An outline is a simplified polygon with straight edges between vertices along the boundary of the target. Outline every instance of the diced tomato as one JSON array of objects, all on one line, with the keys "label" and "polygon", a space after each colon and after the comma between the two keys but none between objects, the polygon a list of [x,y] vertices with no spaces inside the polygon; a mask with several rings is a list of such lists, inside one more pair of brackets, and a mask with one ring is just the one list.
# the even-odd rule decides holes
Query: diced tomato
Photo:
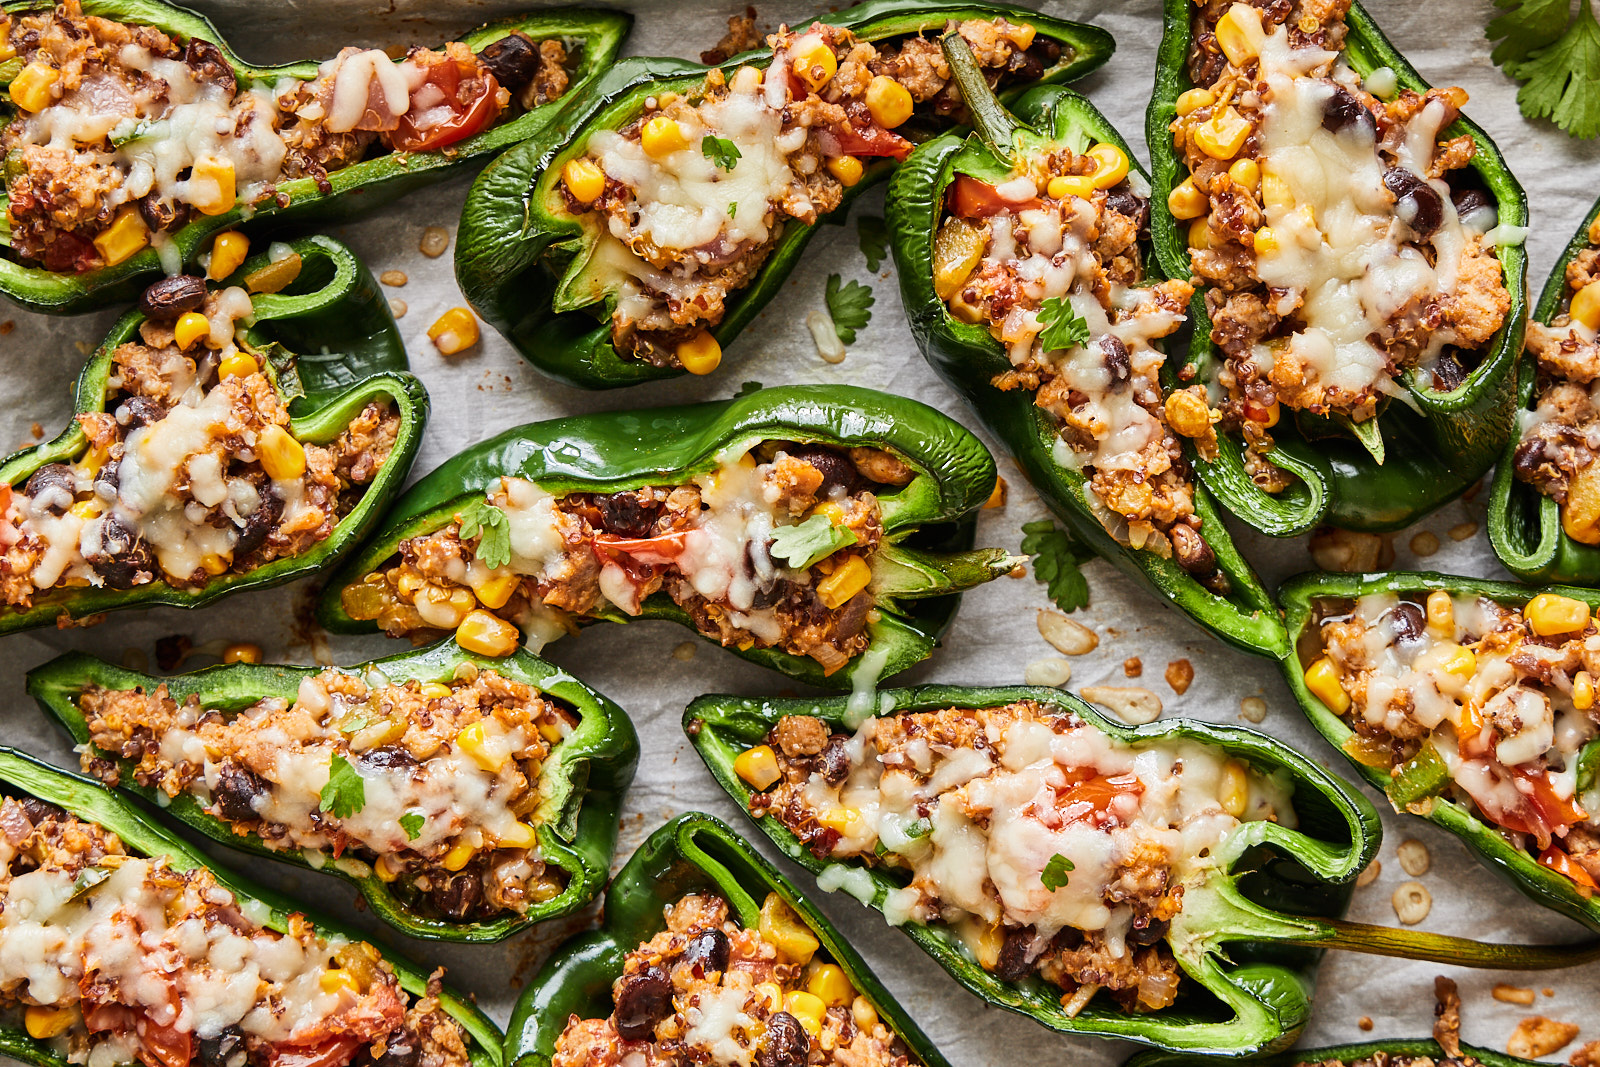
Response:
[{"label": "diced tomato", "polygon": [[969,175],[958,174],[950,185],[948,193],[948,203],[953,214],[962,218],[987,218],[998,214],[1042,206],[1037,197],[1024,202],[1008,201],[1001,197],[995,186]]},{"label": "diced tomato", "polygon": [[1538,858],[1540,864],[1562,875],[1572,881],[1583,890],[1596,891],[1600,886],[1588,870],[1573,860],[1571,856],[1557,845],[1553,843],[1542,851]]},{"label": "diced tomato", "polygon": [[847,126],[832,128],[831,132],[837,144],[837,154],[861,157],[890,157],[902,162],[914,148],[911,142],[894,132],[874,124],[860,125],[853,123]]},{"label": "diced tomato", "polygon": [[85,1010],[84,1016],[86,1029],[91,1033],[106,1032],[127,1032],[133,1030],[136,1025],[137,1013],[131,1008],[118,1004],[105,1004]]},{"label": "diced tomato", "polygon": [[1142,793],[1142,784],[1135,774],[1093,777],[1070,786],[1061,796],[1058,806],[1064,818],[1070,821],[1106,812],[1117,798],[1126,795],[1136,796]]},{"label": "diced tomato", "polygon": [[411,152],[437,149],[470,137],[491,125],[499,111],[499,84],[492,74],[476,60],[464,61],[435,53],[428,66],[426,81],[412,93],[410,110],[400,118],[398,126],[388,138],[396,151]]},{"label": "diced tomato", "polygon": [[1515,808],[1491,814],[1500,825],[1513,831],[1529,834],[1541,845],[1547,845],[1556,829],[1582,822],[1586,819],[1586,813],[1570,798],[1563,798],[1556,794],[1546,774],[1511,767],[1510,774],[1519,781],[1520,804]]},{"label": "diced tomato", "polygon": [[135,1030],[140,1043],[139,1058],[147,1067],[187,1067],[193,1055],[193,1039],[191,1034],[153,1022],[148,1016],[142,1014],[136,1019]]},{"label": "diced tomato", "polygon": [[687,531],[676,531],[648,538],[626,539],[597,538],[593,544],[597,552],[610,558],[625,556],[638,563],[668,565],[676,561],[684,550]]},{"label": "diced tomato", "polygon": [[280,1047],[271,1049],[269,1054],[271,1067],[344,1067],[367,1042],[357,1037],[345,1035],[332,1038],[320,1044],[309,1047]]}]

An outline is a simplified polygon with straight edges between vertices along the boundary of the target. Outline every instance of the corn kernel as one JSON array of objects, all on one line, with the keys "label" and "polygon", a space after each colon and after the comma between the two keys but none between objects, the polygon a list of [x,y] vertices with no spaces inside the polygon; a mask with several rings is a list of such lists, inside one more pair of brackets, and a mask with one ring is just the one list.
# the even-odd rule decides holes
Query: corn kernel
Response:
[{"label": "corn kernel", "polygon": [[878,1024],[878,1015],[876,1009],[866,997],[858,995],[851,1003],[851,1015],[858,1028],[869,1033]]},{"label": "corn kernel", "polygon": [[472,588],[477,599],[485,608],[496,609],[503,607],[509,600],[520,584],[519,575],[509,572],[487,575],[472,583]]},{"label": "corn kernel", "polygon": [[1437,634],[1449,637],[1454,637],[1455,627],[1453,601],[1449,593],[1442,590],[1435,590],[1428,595],[1426,602],[1427,625]]},{"label": "corn kernel", "polygon": [[537,832],[534,827],[522,822],[514,822],[496,837],[498,847],[529,849],[533,848],[538,844]]},{"label": "corn kernel", "polygon": [[1007,495],[1007,484],[1002,476],[997,476],[995,484],[990,495],[982,506],[982,510],[990,510],[1005,507]]},{"label": "corn kernel", "polygon": [[754,987],[753,992],[760,1002],[764,1003],[770,1012],[775,1012],[783,1010],[784,998],[784,991],[776,982],[769,982],[760,983]]},{"label": "corn kernel", "polygon": [[378,857],[373,866],[378,878],[385,883],[393,883],[401,876],[402,870],[396,866],[390,856],[386,854]]},{"label": "corn kernel", "polygon": [[61,77],[59,71],[45,63],[35,62],[25,66],[10,82],[9,94],[14,104],[24,112],[37,113],[51,104],[53,96],[52,90]]},{"label": "corn kernel", "polygon": [[818,814],[816,818],[819,824],[842,834],[847,833],[851,825],[856,822],[859,816],[855,809],[845,808],[832,808]]},{"label": "corn kernel", "polygon": [[293,480],[303,475],[306,469],[306,458],[304,448],[292,435],[281,426],[274,424],[269,426],[259,434],[256,452],[262,467],[271,478],[278,481]]},{"label": "corn kernel", "polygon": [[261,664],[263,657],[263,650],[259,645],[251,643],[235,643],[224,648],[221,659],[224,664]]},{"label": "corn kernel", "polygon": [[180,316],[174,327],[175,342],[181,350],[187,350],[198,340],[209,337],[211,329],[209,320],[201,312],[191,311]]},{"label": "corn kernel", "polygon": [[1349,709],[1352,701],[1341,685],[1336,667],[1328,657],[1324,656],[1311,665],[1305,672],[1304,678],[1307,688],[1331,710],[1338,714],[1342,714]]},{"label": "corn kernel", "polygon": [[250,354],[237,350],[234,354],[222,360],[218,366],[218,373],[219,379],[226,379],[234,377],[244,377],[258,372],[260,368],[256,360]]},{"label": "corn kernel", "polygon": [[484,770],[491,773],[499,771],[509,759],[509,753],[503,745],[492,744],[487,734],[483,720],[479,720],[465,727],[457,733],[455,740],[456,745]]},{"label": "corn kernel", "polygon": [[821,1000],[827,1008],[848,1006],[856,998],[856,992],[842,968],[835,964],[825,963],[815,967],[807,982],[807,991]]},{"label": "corn kernel", "polygon": [[865,93],[865,100],[869,113],[878,125],[888,129],[893,129],[903,124],[911,117],[914,105],[910,92],[896,80],[885,75],[876,75],[870,80]]},{"label": "corn kernel", "polygon": [[859,183],[864,174],[864,165],[860,159],[854,156],[844,155],[829,158],[826,165],[828,170],[846,187],[852,187]]},{"label": "corn kernel", "polygon": [[1212,424],[1211,411],[1204,400],[1186,389],[1172,392],[1165,401],[1164,408],[1168,423],[1177,432],[1186,437],[1194,438],[1204,436]]},{"label": "corn kernel", "polygon": [[1281,402],[1274,400],[1272,404],[1268,407],[1268,412],[1264,424],[1267,428],[1271,428],[1277,425],[1281,417]]},{"label": "corn kernel", "polygon": [[641,147],[646,154],[654,158],[661,158],[688,148],[690,142],[689,135],[678,121],[668,116],[659,114],[647,120],[641,131]]},{"label": "corn kernel", "polygon": [[821,945],[812,931],[777,893],[771,893],[765,899],[760,910],[759,932],[762,939],[773,945],[787,962],[803,965],[809,962]]},{"label": "corn kernel", "polygon": [[1251,123],[1230,105],[1195,127],[1192,134],[1195,144],[1207,155],[1218,160],[1232,160],[1242,148],[1252,130]]},{"label": "corn kernel", "polygon": [[606,176],[600,165],[588,156],[568,160],[563,169],[563,182],[569,194],[581,204],[590,204],[597,200],[604,191]]},{"label": "corn kernel", "polygon": [[1579,468],[1569,480],[1566,499],[1560,509],[1562,526],[1567,535],[1580,543],[1589,544],[1600,544],[1600,465],[1590,463]]},{"label": "corn kernel", "polygon": [[207,269],[207,279],[217,281],[227,278],[236,272],[248,257],[249,241],[244,235],[236,231],[228,231],[217,236],[211,245],[211,254]]},{"label": "corn kernel", "polygon": [[445,854],[441,861],[441,865],[453,872],[462,870],[471,861],[477,850],[465,841],[457,841]]},{"label": "corn kernel", "polygon": [[275,294],[281,292],[298,279],[304,266],[303,262],[298,253],[291,251],[280,258],[269,260],[265,265],[250,272],[242,280],[245,288],[252,294]]},{"label": "corn kernel", "polygon": [[1242,818],[1248,808],[1249,792],[1249,784],[1245,765],[1238,759],[1229,759],[1223,764],[1219,786],[1219,801],[1224,811],[1235,818]]},{"label": "corn kernel", "polygon": [[149,230],[137,208],[130,205],[120,210],[106,229],[94,237],[93,244],[107,266],[114,266],[127,260],[147,246],[149,242]]},{"label": "corn kernel", "polygon": [[1120,147],[1109,143],[1097,143],[1086,153],[1097,162],[1097,166],[1092,176],[1094,187],[1101,189],[1108,189],[1118,184],[1127,177],[1129,170],[1129,159]]},{"label": "corn kernel", "polygon": [[70,1007],[51,1007],[31,1005],[25,1009],[24,1020],[27,1033],[36,1040],[45,1040],[57,1037],[69,1029],[76,1017],[76,1011]]},{"label": "corn kernel", "polygon": [[1569,316],[1572,320],[1580,323],[1592,330],[1600,330],[1600,280],[1586,285],[1572,297],[1569,309]]},{"label": "corn kernel", "polygon": [[1580,632],[1588,626],[1590,615],[1588,604],[1572,598],[1550,593],[1541,593],[1533,598],[1525,607],[1524,614],[1535,634],[1542,636],[1550,636]]},{"label": "corn kernel", "polygon": [[200,569],[215,578],[218,574],[226,574],[228,570],[228,561],[214,552],[208,552],[200,558]]},{"label": "corn kernel", "polygon": [[790,51],[791,67],[795,75],[813,91],[818,90],[832,79],[837,70],[837,60],[831,47],[819,35],[807,34],[794,43]]},{"label": "corn kernel", "polygon": [[1215,31],[1217,42],[1230,63],[1237,67],[1244,67],[1257,58],[1262,40],[1265,35],[1260,13],[1256,8],[1236,2],[1218,21]]},{"label": "corn kernel", "polygon": [[1176,219],[1187,220],[1198,218],[1208,214],[1209,202],[1205,194],[1196,188],[1191,178],[1186,180],[1173,188],[1168,198],[1168,208]]},{"label": "corn kernel", "polygon": [[1594,706],[1595,688],[1593,680],[1588,671],[1578,671],[1573,680],[1572,697],[1573,705],[1577,710],[1586,711]]},{"label": "corn kernel", "polygon": [[816,1035],[820,1033],[822,1020],[827,1008],[820,998],[808,992],[802,991],[793,991],[785,999],[785,1010],[797,1019],[809,1034]]},{"label": "corn kernel", "polygon": [[1093,177],[1088,175],[1058,175],[1051,178],[1047,184],[1046,192],[1052,199],[1063,200],[1072,197],[1088,199],[1096,187],[1096,183]]},{"label": "corn kernel", "polygon": [[1211,106],[1216,100],[1216,95],[1209,90],[1202,88],[1196,88],[1183,92],[1176,101],[1176,111],[1179,116],[1185,116],[1199,109]]},{"label": "corn kernel", "polygon": [[739,777],[757,791],[763,791],[777,782],[781,777],[774,750],[769,745],[758,745],[744,751],[734,760],[733,769]]},{"label": "corn kernel", "polygon": [[842,525],[846,520],[845,508],[838,503],[831,501],[824,501],[814,507],[812,513],[825,516],[832,525]]},{"label": "corn kernel", "polygon": [[1257,230],[1253,236],[1253,245],[1255,253],[1259,256],[1271,256],[1280,250],[1281,244],[1274,230],[1266,225]]},{"label": "corn kernel", "polygon": [[70,514],[86,520],[96,517],[100,512],[100,506],[98,500],[85,500],[73,504],[69,509]]},{"label": "corn kernel", "polygon": [[1230,165],[1227,172],[1231,180],[1236,184],[1248,190],[1254,191],[1259,184],[1261,176],[1259,164],[1253,158],[1245,157],[1237,160]]},{"label": "corn kernel", "polygon": [[870,567],[860,555],[852,555],[817,585],[817,594],[823,604],[831,610],[839,608],[868,586],[872,577]]},{"label": "corn kernel", "polygon": [[77,465],[79,476],[92,480],[96,474],[104,465],[109,458],[109,452],[107,447],[96,447],[87,452]]},{"label": "corn kernel", "polygon": [[[190,171],[188,200],[201,213],[210,216],[221,215],[232,209],[236,199],[236,181],[235,168],[232,161],[211,156],[203,156],[193,164]],[[206,188],[208,183],[215,188]],[[201,183],[197,189],[195,182]]]},{"label": "corn kernel", "polygon": [[1457,646],[1447,653],[1441,665],[1445,672],[1463,680],[1469,680],[1476,672],[1476,656],[1471,650],[1463,646]]},{"label": "corn kernel", "polygon": [[1191,221],[1187,231],[1187,243],[1190,248],[1203,250],[1210,247],[1209,222],[1208,217],[1200,217]]},{"label": "corn kernel", "polygon": [[343,969],[330,969],[322,973],[318,979],[318,984],[324,993],[337,994],[343,991],[348,991],[357,996],[361,992],[359,980],[350,971]]},{"label": "corn kernel", "polygon": [[447,698],[453,693],[449,685],[439,682],[426,682],[420,688],[421,695],[430,700],[442,699]]},{"label": "corn kernel", "polygon": [[719,366],[722,354],[719,342],[707,330],[702,332],[678,344],[675,354],[685,371],[697,375],[707,375]]},{"label": "corn kernel", "polygon": [[479,340],[479,329],[476,318],[467,308],[455,307],[446,311],[428,330],[428,336],[440,353],[447,356],[456,355],[476,345]]},{"label": "corn kernel", "polygon": [[516,650],[520,642],[520,633],[514,625],[482,610],[474,610],[469,612],[455,631],[456,642],[463,648],[481,655],[498,658],[509,655]]}]

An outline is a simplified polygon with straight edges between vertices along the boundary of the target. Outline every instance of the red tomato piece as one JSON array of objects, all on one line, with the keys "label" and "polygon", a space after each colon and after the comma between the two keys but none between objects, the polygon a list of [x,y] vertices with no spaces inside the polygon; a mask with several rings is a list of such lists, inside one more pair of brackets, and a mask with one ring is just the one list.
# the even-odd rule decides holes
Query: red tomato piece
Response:
[{"label": "red tomato piece", "polygon": [[193,1039],[191,1034],[179,1031],[169,1026],[158,1025],[147,1016],[140,1014],[135,1023],[135,1031],[140,1042],[139,1059],[148,1067],[188,1067],[193,1054]]},{"label": "red tomato piece", "polygon": [[999,214],[1043,206],[1036,197],[1023,202],[1009,201],[1001,197],[995,186],[969,175],[958,174],[950,185],[947,194],[950,208],[956,216],[964,218],[987,218]]},{"label": "red tomato piece", "polygon": [[346,1035],[334,1037],[318,1045],[307,1047],[273,1048],[270,1052],[271,1067],[345,1067],[366,1042],[359,1038]]},{"label": "red tomato piece", "polygon": [[[410,152],[434,150],[470,137],[491,125],[500,110],[498,105],[499,85],[493,75],[479,63],[462,61],[438,55],[429,63],[426,81],[412,95],[412,108],[400,118],[398,127],[387,137],[395,151]],[[422,119],[428,119],[425,128],[417,125]]]},{"label": "red tomato piece", "polygon": [[1574,861],[1569,854],[1558,846],[1552,843],[1538,856],[1538,861],[1541,865],[1557,872],[1580,886],[1591,890],[1600,889],[1599,885],[1589,871]]}]

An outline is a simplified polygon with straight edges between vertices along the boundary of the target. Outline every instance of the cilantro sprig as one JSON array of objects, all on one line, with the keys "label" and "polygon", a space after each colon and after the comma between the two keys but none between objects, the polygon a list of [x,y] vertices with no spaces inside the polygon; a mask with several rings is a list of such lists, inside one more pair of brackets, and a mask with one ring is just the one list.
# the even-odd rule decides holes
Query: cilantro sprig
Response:
[{"label": "cilantro sprig", "polygon": [[839,339],[846,344],[854,343],[858,331],[865,328],[871,320],[871,308],[876,301],[870,287],[853,280],[841,285],[841,277],[837,274],[832,274],[827,277],[825,288],[825,302]]},{"label": "cilantro sprig", "polygon": [[1040,335],[1040,341],[1046,351],[1070,349],[1084,345],[1089,341],[1090,333],[1087,322],[1076,311],[1068,299],[1057,297],[1044,300],[1037,316],[1045,328]]},{"label": "cilantro sprig", "polygon": [[881,263],[889,256],[889,236],[885,220],[881,217],[873,216],[861,216],[857,221],[859,247],[866,260],[868,270],[874,272],[878,270]]},{"label": "cilantro sprig", "polygon": [[1510,77],[1524,83],[1516,98],[1523,114],[1530,119],[1547,118],[1575,138],[1588,139],[1600,135],[1600,23],[1596,19],[1591,0],[1579,0],[1575,15],[1568,0],[1495,0],[1502,13],[1489,23],[1485,36],[1498,42],[1490,56]]},{"label": "cilantro sprig", "polygon": [[337,819],[346,819],[361,811],[365,805],[364,781],[351,763],[342,756],[336,754],[331,758],[329,779],[319,795],[319,811],[332,812]]},{"label": "cilantro sprig", "polygon": [[702,155],[713,163],[716,168],[726,171],[732,171],[741,157],[740,150],[731,140],[708,135],[701,142]]},{"label": "cilantro sprig", "polygon": [[475,555],[489,567],[495,568],[507,565],[511,559],[509,521],[502,509],[479,498],[458,513],[460,538],[465,541],[482,534]]},{"label": "cilantro sprig", "polygon": [[1047,519],[1023,524],[1022,552],[1033,557],[1035,580],[1046,584],[1048,595],[1063,612],[1069,613],[1089,605],[1089,587],[1080,567],[1082,563],[1093,557],[1093,553],[1068,533],[1058,528],[1053,521]]},{"label": "cilantro sprig", "polygon": [[1047,863],[1041,875],[1041,882],[1046,889],[1052,892],[1056,891],[1068,884],[1068,873],[1075,870],[1075,866],[1070,859],[1058,853],[1053,855]]},{"label": "cilantro sprig", "polygon": [[804,570],[842,548],[857,543],[858,537],[850,530],[834,525],[826,515],[815,514],[799,524],[774,528],[769,551],[772,556],[784,558],[792,569]]}]

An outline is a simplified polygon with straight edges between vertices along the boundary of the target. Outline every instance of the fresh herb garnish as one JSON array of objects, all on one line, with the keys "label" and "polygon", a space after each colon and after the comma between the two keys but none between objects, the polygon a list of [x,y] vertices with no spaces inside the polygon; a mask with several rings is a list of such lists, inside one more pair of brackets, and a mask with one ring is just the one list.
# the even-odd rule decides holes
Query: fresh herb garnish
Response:
[{"label": "fresh herb garnish", "polygon": [[425,823],[425,816],[414,812],[409,812],[399,817],[398,822],[400,826],[406,833],[409,840],[414,841],[420,836]]},{"label": "fresh herb garnish", "polygon": [[341,720],[339,724],[339,732],[347,737],[351,735],[359,733],[367,728],[367,724],[371,721],[371,717],[365,711],[353,711]]},{"label": "fresh herb garnish", "polygon": [[1080,565],[1093,557],[1093,553],[1068,533],[1057,527],[1053,521],[1046,519],[1024,524],[1021,551],[1033,557],[1034,579],[1046,584],[1049,596],[1062,611],[1069,613],[1089,605],[1089,589]]},{"label": "fresh herb garnish", "polygon": [[1046,326],[1039,336],[1041,343],[1046,351],[1069,349],[1087,344],[1090,335],[1087,322],[1077,313],[1067,298],[1058,297],[1045,299],[1038,314],[1039,321]]},{"label": "fresh herb garnish", "polygon": [[1041,876],[1041,882],[1046,889],[1053,892],[1060,889],[1068,884],[1068,872],[1074,871],[1075,867],[1072,861],[1058,853],[1053,855],[1047,863]]},{"label": "fresh herb garnish", "polygon": [[730,219],[736,218],[739,206],[737,202],[730,202],[727,207],[727,214]]},{"label": "fresh herb garnish", "polygon": [[773,531],[769,551],[772,556],[784,558],[792,568],[804,570],[842,548],[857,543],[858,538],[851,530],[834,525],[826,515],[815,514],[797,525],[776,527]]},{"label": "fresh herb garnish", "polygon": [[319,810],[326,812],[331,811],[336,818],[345,819],[361,811],[365,804],[364,781],[354,767],[343,757],[337,754],[332,757],[328,782],[321,791],[319,801]]},{"label": "fresh herb garnish", "polygon": [[825,301],[837,335],[842,342],[849,344],[855,341],[858,330],[866,328],[871,319],[871,308],[876,301],[870,287],[853,280],[842,285],[840,275],[832,273],[826,280]]},{"label": "fresh herb garnish", "polygon": [[482,534],[475,553],[489,568],[497,568],[509,564],[511,556],[508,518],[502,509],[481,499],[475,501],[458,513],[460,538],[465,541]]},{"label": "fresh herb garnish", "polygon": [[889,236],[884,218],[873,216],[861,216],[857,221],[859,248],[866,259],[868,271],[876,272],[881,262],[889,255]]},{"label": "fresh herb garnish", "polygon": [[704,157],[711,160],[716,168],[726,171],[732,171],[741,157],[738,147],[730,140],[708,135],[702,139],[701,148]]},{"label": "fresh herb garnish", "polygon": [[1485,36],[1498,42],[1490,56],[1511,78],[1524,82],[1516,97],[1521,110],[1528,119],[1550,118],[1557,126],[1576,138],[1587,139],[1600,135],[1600,26],[1589,0],[1580,0],[1575,16],[1568,0],[1495,0],[1502,13],[1488,24]]}]

